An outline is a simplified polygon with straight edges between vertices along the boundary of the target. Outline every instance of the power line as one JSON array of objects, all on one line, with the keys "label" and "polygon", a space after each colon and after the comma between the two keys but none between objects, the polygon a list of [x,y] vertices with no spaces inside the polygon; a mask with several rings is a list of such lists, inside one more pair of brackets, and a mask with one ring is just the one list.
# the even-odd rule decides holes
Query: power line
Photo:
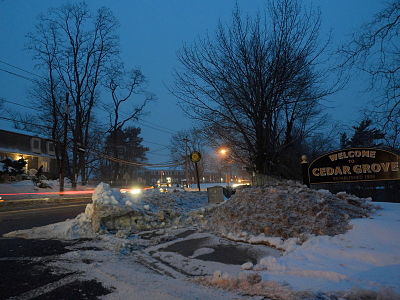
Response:
[{"label": "power line", "polygon": [[24,79],[32,82],[35,82],[36,80],[25,76],[23,75],[18,74],[11,71],[0,68],[0,71],[2,71],[10,74]]},{"label": "power line", "polygon": [[37,111],[37,108],[36,108],[29,106],[18,103],[8,100],[7,100],[3,98],[1,98],[1,100],[7,103],[13,104],[18,106],[30,109]]},{"label": "power line", "polygon": [[[162,127],[156,124],[147,121],[141,120],[137,122],[145,127],[151,128],[151,129],[170,134],[174,134],[176,133],[166,127]],[[10,74],[24,79],[32,82],[36,82],[38,81],[34,79],[20,74],[15,73],[11,71],[0,68],[0,71],[2,71]],[[22,68],[16,66],[2,60],[0,60],[0,62],[7,65],[17,69],[36,76],[43,78],[45,78],[39,75]],[[29,106],[24,105],[11,101],[3,99],[3,101],[16,105],[30,109],[34,110],[38,110],[37,109]],[[170,148],[169,147],[158,143],[146,141],[144,141],[150,144],[153,144],[163,146]],[[105,108],[100,107],[103,111],[108,112]],[[119,113],[122,115],[129,116],[122,112]],[[150,124],[152,125],[146,125],[146,123]]]},{"label": "power line", "polygon": [[154,149],[146,152],[149,153],[153,153],[157,152],[164,151],[169,148],[166,146],[164,146],[158,149]]},{"label": "power line", "polygon": [[[22,107],[37,111],[37,108],[17,103],[13,101],[7,100],[3,98],[2,99],[4,102],[16,105]],[[15,122],[25,123],[37,126],[46,128],[51,129],[51,127],[44,126],[30,123],[25,122],[12,119],[3,118],[3,119],[8,120]],[[161,146],[167,149],[171,147],[169,146],[158,143],[146,140],[144,140],[142,141],[148,144],[152,144],[156,145]]]},{"label": "power line", "polygon": [[146,126],[152,126],[160,128],[161,129],[153,128],[157,130],[162,130],[170,134],[174,134],[177,133],[173,130],[166,127],[163,127],[148,121],[142,120],[144,119],[139,119],[139,122],[141,122],[145,124],[151,124]]},{"label": "power line", "polygon": [[[137,122],[138,123],[143,126],[146,127],[165,133],[170,134],[172,135],[176,133],[176,132],[173,131],[168,129],[169,128],[162,127],[156,124],[147,121],[141,120],[143,119],[138,119]],[[106,108],[102,107],[97,107],[101,110],[107,113],[109,113],[109,112]],[[127,117],[129,117],[129,115],[123,112],[119,112],[120,115]],[[152,124],[150,125],[148,125],[144,123]]]},{"label": "power line", "polygon": [[47,79],[46,78],[42,76],[27,70],[22,68],[9,63],[4,61],[0,59],[0,63],[2,63],[9,66],[19,70],[35,76],[39,77],[43,79]]},{"label": "power line", "polygon": [[116,158],[93,149],[91,149],[91,152],[94,152],[106,159],[109,160],[116,162],[128,164],[134,166],[139,166],[158,167],[166,167],[175,166],[180,165],[172,161],[168,161],[168,162],[154,164],[144,163],[140,163],[132,161],[129,161],[118,158]]},{"label": "power line", "polygon": [[[128,164],[133,166],[162,167],[169,167],[176,166],[180,165],[172,161],[169,161],[161,163],[151,164],[145,163],[141,163],[130,161],[125,160],[113,157],[96,150],[90,148],[89,152],[94,152],[106,159],[111,161]],[[48,129],[51,129],[51,127],[36,124],[24,121],[16,120],[4,117],[0,117],[0,119],[11,121],[24,124],[31,125]]]},{"label": "power line", "polygon": [[[170,155],[166,154],[152,153],[150,153],[151,156],[166,157],[170,157]],[[147,151],[146,156],[148,153]]]},{"label": "power line", "polygon": [[40,125],[24,121],[20,120],[16,120],[9,118],[4,117],[0,117],[0,119],[6,120],[18,123],[20,123],[28,125],[32,125],[38,127],[40,127],[48,129],[52,129],[51,127],[43,125]]},{"label": "power line", "polygon": [[[151,129],[170,134],[174,134],[177,133],[168,128],[160,126],[151,122],[142,120],[138,121],[138,123],[145,127],[151,128]],[[0,60],[0,63],[2,63],[9,66],[32,75],[39,77],[43,79],[47,79],[46,78],[42,76],[22,68],[9,63],[2,60]],[[37,80],[11,71],[0,68],[0,71],[2,71],[10,74],[33,82],[37,82]],[[126,115],[124,116],[128,117],[128,115],[122,112],[119,113],[122,115]],[[106,112],[108,112],[105,108],[99,108]]]},{"label": "power line", "polygon": [[[51,130],[52,128],[48,126],[36,124],[29,122],[4,117],[0,117],[0,119],[10,121],[27,125],[31,125],[34,126]],[[170,166],[175,166],[170,164],[174,162],[169,162],[154,164],[141,164],[133,162],[132,163],[133,165],[142,166],[151,166],[155,167]],[[168,149],[170,147],[161,144],[148,141],[143,141],[150,144],[152,144],[159,145],[164,147],[164,148]],[[112,158],[110,155],[107,159],[111,160],[114,159],[118,159],[118,161],[122,163],[125,163],[130,162],[116,158]],[[157,154],[154,156],[161,156],[168,157],[168,155],[163,155]],[[100,154],[100,153],[101,152],[97,153]]]},{"label": "power line", "polygon": [[170,148],[170,146],[167,146],[159,143],[153,142],[151,142],[147,140],[142,140],[145,142],[149,144],[155,144],[153,145],[163,146],[167,148]]},{"label": "power line", "polygon": [[[171,134],[175,134],[176,132],[175,131],[164,126],[161,126],[157,124],[147,121],[140,119],[137,121],[143,125],[143,126],[147,127],[166,133]],[[20,67],[16,66],[5,61],[0,59],[0,63],[2,63],[9,66],[19,70],[35,76],[39,77],[43,79],[47,79],[46,78],[42,76],[32,72]],[[27,80],[35,82],[36,80],[32,78],[22,75],[0,68],[1,71],[20,77]],[[122,115],[129,116],[127,115],[122,112],[119,113]],[[102,111],[109,112],[103,108],[100,109],[104,110]]]},{"label": "power line", "polygon": [[140,124],[145,127],[146,127],[162,132],[169,134],[176,134],[172,132],[171,132],[167,130],[161,129],[154,127],[151,125],[147,125],[142,122],[144,121],[136,121]]}]

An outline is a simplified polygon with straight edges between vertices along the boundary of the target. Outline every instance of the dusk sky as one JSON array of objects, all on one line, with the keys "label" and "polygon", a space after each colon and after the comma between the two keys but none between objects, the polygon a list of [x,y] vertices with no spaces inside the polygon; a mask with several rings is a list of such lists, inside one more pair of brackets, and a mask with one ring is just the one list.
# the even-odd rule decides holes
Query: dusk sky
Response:
[{"label": "dusk sky", "polygon": [[[176,53],[184,42],[189,44],[197,37],[214,32],[219,19],[224,23],[229,21],[236,2],[244,14],[253,15],[268,3],[262,0],[205,0],[199,1],[177,0],[129,0],[119,1],[93,0],[86,3],[93,9],[103,6],[109,7],[120,22],[119,34],[121,43],[121,58],[127,67],[140,67],[148,81],[148,90],[156,95],[158,100],[147,107],[148,114],[142,118],[146,123],[134,124],[141,127],[145,145],[150,147],[151,151],[148,155],[149,162],[156,163],[169,161],[169,150],[161,145],[168,146],[172,133],[184,129],[190,128],[193,124],[180,110],[176,103],[175,97],[169,93],[168,88],[172,82],[172,70],[178,66]],[[34,73],[39,73],[32,58],[32,54],[23,48],[26,42],[25,35],[32,30],[37,21],[37,16],[51,7],[57,7],[67,2],[51,0],[0,0],[0,98],[26,105],[31,104],[28,94],[31,84],[28,80],[9,74],[5,70],[29,77],[35,76],[5,64],[10,64]],[[377,0],[303,0],[304,4],[320,8],[322,16],[322,40],[332,28],[333,34],[332,50],[349,40],[352,33],[360,29],[363,24],[371,20],[374,14],[383,8],[385,1]],[[345,89],[328,98],[326,104],[330,107],[328,111],[333,120],[341,121],[347,126],[353,125],[360,115],[359,111],[374,97],[363,93],[366,78],[355,72]],[[10,128],[11,124],[5,121],[0,121],[0,128]],[[21,107],[6,103],[6,108],[21,110]]]}]

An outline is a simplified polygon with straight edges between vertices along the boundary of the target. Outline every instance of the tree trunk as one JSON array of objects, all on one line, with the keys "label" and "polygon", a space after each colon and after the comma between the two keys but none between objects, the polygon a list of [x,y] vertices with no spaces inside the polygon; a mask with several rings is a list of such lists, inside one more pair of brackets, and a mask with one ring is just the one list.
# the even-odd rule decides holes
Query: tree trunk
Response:
[{"label": "tree trunk", "polygon": [[66,159],[67,161],[67,146],[68,124],[69,104],[69,93],[66,93],[66,106],[64,119],[63,138],[61,153],[61,157],[59,177],[59,185],[60,183],[59,190],[60,192],[64,191],[64,181],[66,168],[67,164]]}]

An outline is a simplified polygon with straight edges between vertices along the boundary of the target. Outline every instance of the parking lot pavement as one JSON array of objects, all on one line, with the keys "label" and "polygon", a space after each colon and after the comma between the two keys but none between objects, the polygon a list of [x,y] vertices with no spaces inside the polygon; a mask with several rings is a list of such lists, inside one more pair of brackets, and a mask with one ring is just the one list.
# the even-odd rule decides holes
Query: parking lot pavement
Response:
[{"label": "parking lot pavement", "polygon": [[8,238],[0,238],[0,268],[1,272],[0,289],[0,299],[97,299],[97,296],[108,294],[111,290],[106,289],[99,283],[93,280],[86,280],[76,273],[72,273],[65,270],[47,267],[47,262],[56,260],[57,256],[70,251],[67,247],[80,242],[64,242],[52,240],[31,240]]}]

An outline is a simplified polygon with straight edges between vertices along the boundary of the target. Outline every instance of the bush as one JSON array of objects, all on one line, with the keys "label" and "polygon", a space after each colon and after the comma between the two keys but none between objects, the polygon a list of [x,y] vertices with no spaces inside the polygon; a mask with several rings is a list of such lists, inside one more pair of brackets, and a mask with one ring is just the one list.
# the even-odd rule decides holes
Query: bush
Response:
[{"label": "bush", "polygon": [[10,176],[14,176],[19,175],[24,173],[23,167],[24,168],[26,164],[26,161],[22,158],[18,160],[12,160],[9,158],[3,159],[5,160],[0,161],[0,174],[6,174]]}]

